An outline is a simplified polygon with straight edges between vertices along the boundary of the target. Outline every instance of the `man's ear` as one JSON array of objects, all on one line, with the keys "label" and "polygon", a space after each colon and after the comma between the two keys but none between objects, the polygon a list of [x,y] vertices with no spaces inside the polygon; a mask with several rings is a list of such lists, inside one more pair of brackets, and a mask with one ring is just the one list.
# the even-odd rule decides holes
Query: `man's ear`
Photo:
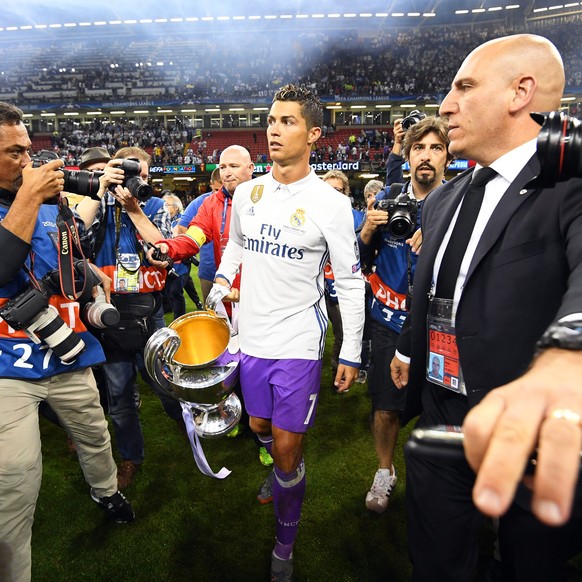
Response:
[{"label": "man's ear", "polygon": [[535,78],[531,76],[525,76],[516,80],[513,85],[514,95],[510,103],[509,109],[510,113],[515,113],[530,105],[537,87],[537,83]]},{"label": "man's ear", "polygon": [[308,130],[308,145],[312,145],[318,140],[321,135],[321,128],[319,127],[312,127],[312,128]]}]

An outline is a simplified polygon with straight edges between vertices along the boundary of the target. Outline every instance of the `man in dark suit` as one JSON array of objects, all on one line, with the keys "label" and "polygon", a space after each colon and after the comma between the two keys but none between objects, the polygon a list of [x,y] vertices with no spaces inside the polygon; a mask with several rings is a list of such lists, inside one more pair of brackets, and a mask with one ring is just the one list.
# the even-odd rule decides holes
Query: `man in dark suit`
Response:
[{"label": "man in dark suit", "polygon": [[[582,179],[572,179],[548,188],[529,183],[541,172],[536,150],[539,129],[529,112],[558,110],[564,86],[564,71],[559,53],[547,39],[532,35],[516,35],[493,40],[475,49],[463,62],[439,111],[449,119],[450,153],[477,161],[477,166],[432,192],[424,206],[422,228],[424,240],[416,271],[411,314],[391,366],[396,386],[408,385],[406,420],[420,414],[419,425],[463,425],[467,460],[415,455],[407,451],[407,503],[409,544],[415,580],[465,581],[471,578],[478,559],[477,532],[485,515],[500,517],[499,536],[504,577],[508,580],[565,580],[564,562],[582,548],[582,494],[578,477],[582,431],[582,331]],[[441,354],[446,364],[443,381],[429,380],[427,352]],[[539,447],[536,476],[524,487],[523,472],[535,447]],[[470,222],[463,206],[470,192],[479,192],[479,203]],[[573,326],[579,340],[567,344],[559,340],[569,320],[578,321]],[[476,183],[490,168],[495,171],[487,184],[478,189],[467,189],[474,173]],[[463,248],[454,269],[450,260],[455,248]],[[460,231],[469,222],[467,240],[459,245]]]}]

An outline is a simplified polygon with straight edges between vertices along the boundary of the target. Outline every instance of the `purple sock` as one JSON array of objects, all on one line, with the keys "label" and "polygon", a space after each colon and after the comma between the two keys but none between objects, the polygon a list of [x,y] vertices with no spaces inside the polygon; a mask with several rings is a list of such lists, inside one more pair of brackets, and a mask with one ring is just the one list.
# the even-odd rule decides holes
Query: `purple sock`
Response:
[{"label": "purple sock", "polygon": [[278,558],[285,560],[290,558],[298,529],[302,505],[305,493],[305,467],[303,458],[296,470],[289,473],[285,473],[275,466],[275,477],[273,485],[273,497],[276,522],[277,543],[274,551]]},{"label": "purple sock", "polygon": [[272,435],[265,436],[257,435],[258,438],[262,446],[264,446],[269,454],[272,455],[272,451],[273,437]]}]

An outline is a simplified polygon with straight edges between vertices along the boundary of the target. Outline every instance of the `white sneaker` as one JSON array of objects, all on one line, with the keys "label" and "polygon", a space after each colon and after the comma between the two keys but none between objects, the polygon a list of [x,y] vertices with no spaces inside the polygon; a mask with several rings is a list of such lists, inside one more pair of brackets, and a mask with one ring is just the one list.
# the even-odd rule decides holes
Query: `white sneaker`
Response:
[{"label": "white sneaker", "polygon": [[377,513],[383,513],[387,508],[390,494],[397,481],[394,467],[392,466],[391,471],[384,469],[380,469],[376,472],[372,486],[366,496],[366,508]]}]

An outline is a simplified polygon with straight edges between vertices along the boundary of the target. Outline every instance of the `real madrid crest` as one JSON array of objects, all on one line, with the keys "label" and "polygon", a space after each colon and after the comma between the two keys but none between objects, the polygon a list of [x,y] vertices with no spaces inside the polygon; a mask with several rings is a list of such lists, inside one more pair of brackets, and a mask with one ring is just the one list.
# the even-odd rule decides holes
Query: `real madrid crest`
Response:
[{"label": "real madrid crest", "polygon": [[290,220],[290,224],[294,227],[298,228],[303,226],[305,223],[305,211],[302,209],[297,209],[291,216]]},{"label": "real madrid crest", "polygon": [[263,193],[264,187],[263,185],[255,185],[251,193],[250,197],[252,202],[255,204],[261,199]]}]

